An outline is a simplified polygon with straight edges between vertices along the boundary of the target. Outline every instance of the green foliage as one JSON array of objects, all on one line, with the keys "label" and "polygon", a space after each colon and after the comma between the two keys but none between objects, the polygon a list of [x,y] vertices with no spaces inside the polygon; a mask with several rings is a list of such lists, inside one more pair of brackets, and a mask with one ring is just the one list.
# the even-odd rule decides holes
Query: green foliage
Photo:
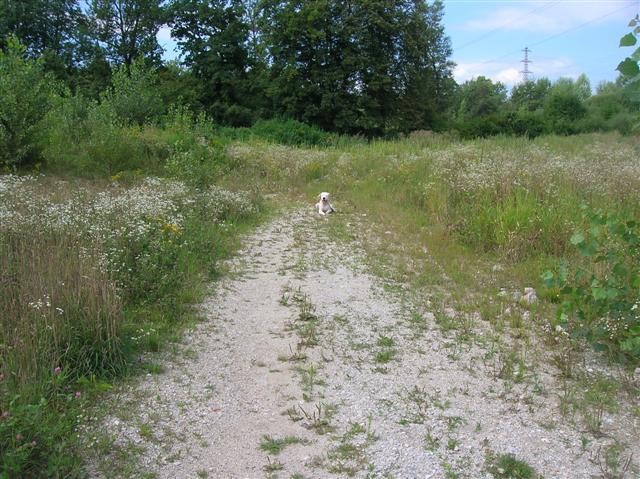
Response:
[{"label": "green foliage", "polygon": [[455,114],[456,118],[463,120],[489,116],[495,114],[502,109],[506,101],[507,91],[505,86],[499,82],[494,83],[489,79],[480,75],[477,79],[467,81],[461,85],[456,93],[456,99]]},{"label": "green foliage", "polygon": [[212,184],[216,178],[232,167],[232,163],[225,153],[223,144],[215,135],[215,127],[204,114],[196,116],[186,108],[176,107],[170,110],[166,120],[166,128],[173,136],[172,153],[165,165],[165,170],[171,177],[182,180],[192,185],[200,187]]},{"label": "green foliage", "polygon": [[42,61],[31,60],[24,57],[25,49],[15,38],[10,38],[6,51],[0,50],[0,170],[17,168],[36,163],[40,158],[39,138],[41,133],[40,122],[51,106],[53,100],[60,88],[50,75],[44,73]]},{"label": "green foliage", "polygon": [[112,85],[102,96],[101,100],[111,108],[118,119],[125,125],[143,125],[159,119],[165,108],[161,97],[156,88],[157,84],[157,73],[145,64],[145,60],[141,57],[132,62],[129,66],[123,64],[112,72]]},{"label": "green foliage", "polygon": [[547,128],[549,132],[566,135],[578,133],[579,129],[576,122],[584,117],[587,111],[584,102],[590,93],[585,92],[590,88],[585,80],[560,79],[550,89],[544,103],[544,114],[547,124]]},{"label": "green foliage", "polygon": [[43,57],[46,70],[55,72],[58,79],[67,75],[67,70],[73,67],[81,60],[83,45],[80,37],[80,33],[83,17],[79,3],[75,0],[15,0],[0,2],[0,49],[4,50],[7,46],[10,38],[14,36],[25,46],[27,55],[31,58]]},{"label": "green foliage", "polygon": [[[640,67],[638,63],[640,60],[640,48],[636,48],[632,55],[628,56],[618,65],[617,69],[627,81],[634,83],[640,79]],[[636,45],[637,41],[637,35],[640,31],[640,16],[636,15],[636,17],[629,22],[629,27],[631,27],[632,31],[624,35],[620,40],[619,47],[631,47]]]},{"label": "green foliage", "polygon": [[253,92],[252,84],[260,84],[256,80],[256,74],[261,70],[249,56],[247,41],[249,36],[249,27],[245,19],[243,2],[237,0],[229,2],[224,1],[200,2],[196,0],[174,0],[171,5],[172,27],[172,35],[185,51],[184,61],[201,84],[201,99],[214,121],[233,126],[249,126],[255,119],[254,109],[264,101],[264,91]]},{"label": "green foliage", "polygon": [[607,351],[616,357],[633,362],[640,361],[640,225],[634,220],[616,215],[590,211],[585,208],[583,216],[588,228],[576,232],[571,238],[571,244],[577,248],[583,260],[579,265],[563,265],[557,273],[545,272],[544,279],[548,287],[558,288],[562,303],[558,313],[558,326],[577,336],[584,337],[598,349]]},{"label": "green foliage", "polygon": [[442,2],[409,1],[387,2],[376,0],[365,4],[334,1],[313,2],[269,1],[262,3],[260,22],[269,62],[267,91],[273,100],[276,114],[319,126],[325,130],[351,134],[357,133],[369,136],[393,135],[401,131],[432,128],[435,117],[444,110],[444,103],[451,86],[452,66],[448,59],[451,54],[450,43],[441,25],[443,8]]},{"label": "green foliage", "polygon": [[491,459],[491,463],[488,469],[491,474],[497,479],[535,479],[537,476],[534,469],[527,463],[518,459],[512,454],[501,454],[496,457]]},{"label": "green foliage", "polygon": [[261,120],[255,123],[249,130],[251,134],[266,140],[286,145],[297,146],[328,146],[334,142],[335,136],[327,133],[316,127],[310,126],[294,120],[287,120],[274,119],[270,120]]},{"label": "green foliage", "polygon": [[[38,478],[55,477],[61,474],[67,477],[80,477],[80,466],[78,458],[69,453],[70,449],[75,446],[74,421],[73,417],[78,413],[80,400],[65,387],[63,373],[49,379],[51,394],[49,398],[42,397],[38,399],[28,400],[19,395],[7,396],[8,392],[0,382],[0,401],[3,416],[0,420],[0,477],[27,477]],[[59,415],[64,415],[66,420],[60,420]]]},{"label": "green foliage", "polygon": [[59,172],[93,177],[112,176],[123,171],[143,170],[147,172],[158,172],[169,153],[169,146],[146,135],[145,131],[136,126],[125,127],[109,102],[100,104],[77,97],[70,97],[59,100],[46,117],[44,128],[43,156],[49,169]]},{"label": "green foliage", "polygon": [[92,39],[98,44],[100,49],[113,64],[131,66],[136,58],[144,57],[149,63],[159,64],[162,50],[158,43],[157,36],[160,26],[166,22],[166,13],[161,1],[157,0],[92,0],[89,4],[90,8],[88,13]]}]

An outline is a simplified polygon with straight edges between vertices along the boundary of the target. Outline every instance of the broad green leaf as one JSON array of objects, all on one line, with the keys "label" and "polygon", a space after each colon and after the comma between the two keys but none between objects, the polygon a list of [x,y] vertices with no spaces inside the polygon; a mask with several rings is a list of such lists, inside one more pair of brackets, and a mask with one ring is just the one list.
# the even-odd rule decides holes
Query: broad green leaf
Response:
[{"label": "broad green leaf", "polygon": [[543,281],[547,287],[551,287],[553,285],[554,275],[551,271],[545,271],[542,275],[541,277]]},{"label": "broad green leaf", "polygon": [[572,236],[570,240],[571,244],[575,245],[576,246],[582,244],[585,240],[585,238],[583,234],[579,232],[575,232]]},{"label": "broad green leaf", "polygon": [[630,77],[637,76],[640,72],[640,68],[637,62],[627,57],[626,59],[619,63],[618,67],[615,69],[624,75]]},{"label": "broad green leaf", "polygon": [[628,33],[621,38],[619,46],[621,47],[625,47],[632,46],[636,44],[637,40],[634,34],[632,33]]}]

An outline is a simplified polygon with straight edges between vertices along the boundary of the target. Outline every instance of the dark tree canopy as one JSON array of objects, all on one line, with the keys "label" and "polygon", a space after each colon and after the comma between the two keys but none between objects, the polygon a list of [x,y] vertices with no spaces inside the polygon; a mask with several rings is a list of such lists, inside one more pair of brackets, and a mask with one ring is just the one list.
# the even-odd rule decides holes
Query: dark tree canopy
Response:
[{"label": "dark tree canopy", "polygon": [[106,58],[116,65],[123,64],[130,66],[137,57],[145,57],[146,60],[155,64],[160,64],[162,50],[157,41],[157,33],[166,20],[165,10],[162,5],[162,0],[92,0],[90,14],[94,38],[105,53]]},{"label": "dark tree canopy", "polygon": [[348,1],[323,0],[315,2],[266,0],[262,4],[261,23],[270,65],[270,92],[275,107],[280,113],[333,130],[377,135],[389,132],[432,127],[435,115],[443,110],[443,104],[432,99],[446,94],[451,82],[450,44],[441,24],[443,6],[441,2],[364,0]]}]

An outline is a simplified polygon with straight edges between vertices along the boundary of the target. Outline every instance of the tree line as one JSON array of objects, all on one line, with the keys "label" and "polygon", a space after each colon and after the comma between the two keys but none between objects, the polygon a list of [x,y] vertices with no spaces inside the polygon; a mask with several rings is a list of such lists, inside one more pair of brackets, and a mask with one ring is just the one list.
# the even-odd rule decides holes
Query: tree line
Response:
[{"label": "tree line", "polygon": [[[415,130],[457,130],[464,138],[502,133],[530,135],[616,129],[629,133],[637,124],[638,102],[626,93],[624,75],[616,82],[599,85],[594,96],[587,78],[563,79],[553,83],[546,79],[523,83],[509,92],[503,84],[481,77],[457,85],[453,78],[452,48],[442,23],[444,8],[443,1],[405,0],[169,0],[2,0],[0,7],[0,47],[6,54],[13,40],[18,40],[27,58],[41,63],[42,69],[66,87],[68,94],[102,102],[125,74],[138,99],[127,107],[139,110],[128,114],[140,121],[151,121],[176,103],[205,114],[218,124],[238,127],[249,126],[263,118],[291,118],[329,131],[371,137],[403,134]],[[180,47],[180,60],[163,61],[157,33],[166,28]],[[134,87],[130,77],[140,80]]]}]

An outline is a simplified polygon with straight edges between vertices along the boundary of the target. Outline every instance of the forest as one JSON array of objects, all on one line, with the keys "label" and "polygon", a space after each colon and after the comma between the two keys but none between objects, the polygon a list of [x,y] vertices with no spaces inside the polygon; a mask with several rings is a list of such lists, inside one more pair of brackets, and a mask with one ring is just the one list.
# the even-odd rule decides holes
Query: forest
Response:
[{"label": "forest", "polygon": [[[457,85],[453,77],[452,46],[443,26],[444,4],[440,1],[314,1],[236,0],[230,1],[162,0],[5,0],[0,7],[1,138],[7,156],[26,155],[27,129],[44,129],[27,117],[38,118],[57,107],[85,111],[109,102],[117,119],[127,124],[159,124],[171,108],[179,107],[205,116],[219,126],[249,127],[259,121],[273,119],[294,120],[337,134],[392,138],[418,130],[451,131],[465,139],[499,134],[534,136],[553,133],[562,135],[615,130],[627,135],[636,129],[639,103],[628,87],[634,75],[621,74],[616,82],[604,82],[594,87],[585,75],[551,81],[545,77],[521,83],[509,91],[505,85],[481,76]],[[157,34],[162,30],[178,42],[179,57],[165,62]]]}]

